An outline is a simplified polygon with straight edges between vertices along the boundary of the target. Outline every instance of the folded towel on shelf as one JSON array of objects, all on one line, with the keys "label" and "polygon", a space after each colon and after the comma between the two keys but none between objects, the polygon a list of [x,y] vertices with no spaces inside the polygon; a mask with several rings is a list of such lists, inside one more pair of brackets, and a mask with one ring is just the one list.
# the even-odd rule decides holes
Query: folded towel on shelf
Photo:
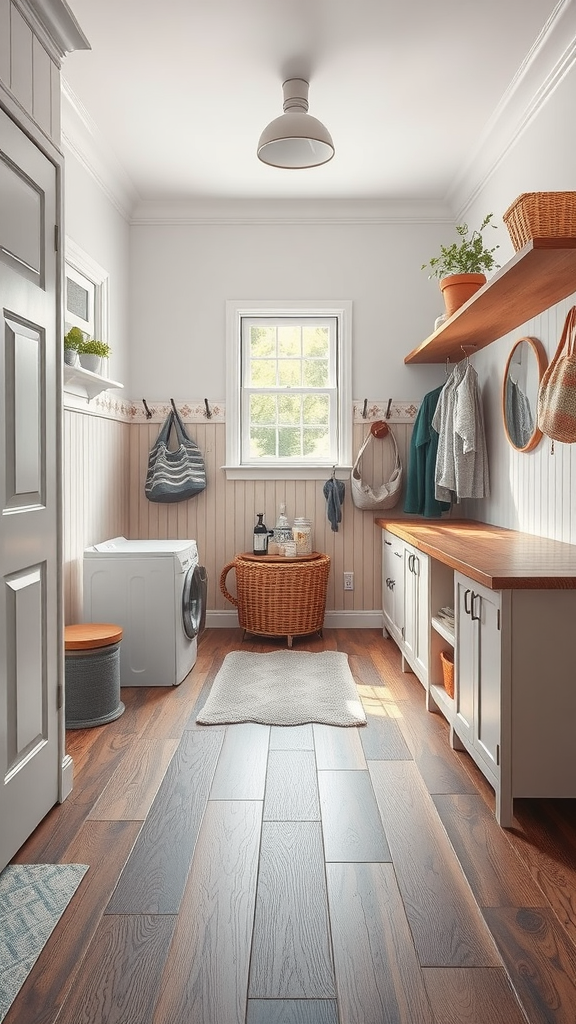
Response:
[{"label": "folded towel on shelf", "polygon": [[326,502],[326,507],[327,517],[330,523],[333,532],[338,532],[338,525],[342,520],[342,504],[344,499],[345,489],[345,483],[333,477],[324,483],[323,492]]}]

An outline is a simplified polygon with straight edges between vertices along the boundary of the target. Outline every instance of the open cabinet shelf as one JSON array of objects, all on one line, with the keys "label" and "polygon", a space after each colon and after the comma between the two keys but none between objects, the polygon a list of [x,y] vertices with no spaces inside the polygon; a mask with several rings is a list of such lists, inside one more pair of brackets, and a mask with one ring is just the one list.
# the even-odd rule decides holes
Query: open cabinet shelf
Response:
[{"label": "open cabinet shelf", "polygon": [[461,345],[480,349],[495,341],[576,291],[576,237],[533,239],[506,264],[477,292],[430,336],[404,358],[406,364],[419,363],[458,362],[462,357]]}]

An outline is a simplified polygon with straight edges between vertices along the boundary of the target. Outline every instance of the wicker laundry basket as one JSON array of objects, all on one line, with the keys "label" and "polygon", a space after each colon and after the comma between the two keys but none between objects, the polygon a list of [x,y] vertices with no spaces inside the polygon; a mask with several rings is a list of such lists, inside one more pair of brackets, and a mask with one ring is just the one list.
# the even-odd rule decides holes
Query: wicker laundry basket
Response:
[{"label": "wicker laundry basket", "polygon": [[[237,607],[240,627],[247,632],[264,636],[287,636],[288,647],[292,646],[292,638],[322,631],[324,619],[327,587],[331,560],[327,554],[313,553],[309,556],[288,559],[278,556],[255,556],[248,554],[239,554],[223,568],[220,577],[220,589],[225,598]],[[235,570],[237,598],[230,594],[226,586],[227,576],[231,569]]]},{"label": "wicker laundry basket", "polygon": [[576,192],[546,192],[522,193],[502,215],[516,252],[533,239],[543,237],[550,238],[573,237],[576,233]]}]

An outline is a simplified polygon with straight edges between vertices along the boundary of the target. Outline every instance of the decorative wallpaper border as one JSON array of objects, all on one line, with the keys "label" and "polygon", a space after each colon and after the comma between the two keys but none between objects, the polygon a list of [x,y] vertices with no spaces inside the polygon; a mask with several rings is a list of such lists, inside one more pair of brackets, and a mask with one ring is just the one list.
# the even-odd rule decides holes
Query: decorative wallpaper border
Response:
[{"label": "decorative wallpaper border", "polygon": [[[65,408],[72,409],[91,415],[114,419],[122,422],[142,424],[146,422],[160,424],[164,421],[171,408],[170,402],[165,400],[153,401],[146,401],[147,410],[142,400],[127,399],[108,391],[104,391],[90,401],[82,397],[65,391],[64,400]],[[388,400],[361,401],[355,400],[353,404],[353,423],[369,423],[381,419],[393,423],[413,423],[419,407],[419,402]],[[224,402],[207,403],[203,400],[197,399],[175,403],[179,413],[185,423],[226,423],[226,408]]]}]

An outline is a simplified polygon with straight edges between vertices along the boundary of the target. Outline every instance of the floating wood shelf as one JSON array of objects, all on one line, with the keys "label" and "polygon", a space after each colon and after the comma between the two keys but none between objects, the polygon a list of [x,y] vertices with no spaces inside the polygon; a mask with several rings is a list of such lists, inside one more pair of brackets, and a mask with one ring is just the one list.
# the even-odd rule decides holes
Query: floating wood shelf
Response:
[{"label": "floating wood shelf", "polygon": [[406,364],[443,362],[447,359],[457,363],[462,357],[461,345],[474,346],[478,350],[497,340],[576,291],[576,237],[560,238],[540,238],[532,240],[506,264],[477,292],[429,337],[404,358]]}]

